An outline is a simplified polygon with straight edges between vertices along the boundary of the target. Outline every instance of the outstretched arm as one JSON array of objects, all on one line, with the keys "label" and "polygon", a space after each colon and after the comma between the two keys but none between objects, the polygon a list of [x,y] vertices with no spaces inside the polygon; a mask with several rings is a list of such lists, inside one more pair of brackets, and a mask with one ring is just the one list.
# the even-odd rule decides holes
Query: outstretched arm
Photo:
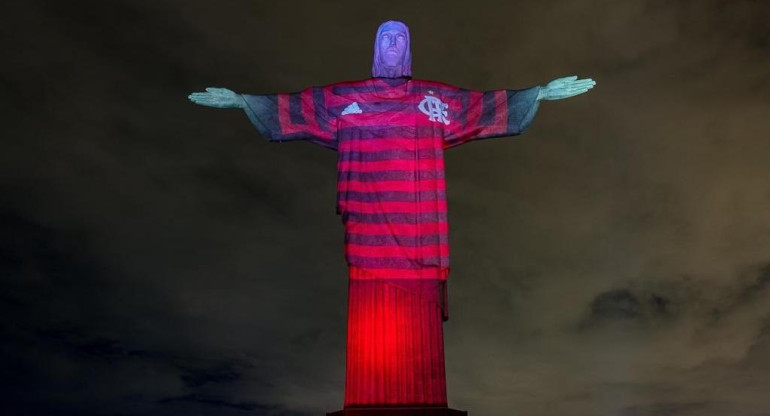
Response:
[{"label": "outstretched arm", "polygon": [[189,100],[196,104],[217,108],[242,108],[249,119],[263,137],[270,141],[277,141],[306,140],[334,150],[337,149],[336,130],[332,125],[335,121],[326,105],[326,87],[312,87],[296,93],[285,93],[260,95],[238,94],[228,89],[210,87],[204,92],[196,92],[189,95]]},{"label": "outstretched arm", "polygon": [[544,87],[541,88],[538,94],[537,100],[558,100],[568,98],[585,93],[596,85],[596,82],[590,78],[577,80],[577,76],[567,76],[569,77],[558,78],[550,82]]},{"label": "outstretched arm", "polygon": [[444,127],[444,148],[450,148],[474,140],[505,136],[513,136],[523,133],[530,125],[538,109],[540,100],[557,100],[583,94],[595,86],[596,82],[589,78],[578,80],[576,75],[553,80],[543,87],[538,86],[521,90],[497,90],[483,92],[459,89],[449,96],[448,109],[450,119],[454,121]]},{"label": "outstretched arm", "polygon": [[240,95],[226,88],[220,88],[211,87],[206,88],[206,92],[196,92],[189,95],[188,99],[194,103],[205,106],[220,108],[245,108],[246,104],[244,98]]}]

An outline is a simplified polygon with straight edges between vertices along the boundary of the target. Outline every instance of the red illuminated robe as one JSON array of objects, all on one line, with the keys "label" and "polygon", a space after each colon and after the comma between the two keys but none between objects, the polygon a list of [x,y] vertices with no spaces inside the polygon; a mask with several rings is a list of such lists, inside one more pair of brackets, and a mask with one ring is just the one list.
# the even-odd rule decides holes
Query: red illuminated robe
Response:
[{"label": "red illuminated robe", "polygon": [[374,78],[310,88],[297,93],[265,95],[245,95],[247,116],[264,137],[275,142],[307,140],[338,152],[337,212],[341,215],[345,230],[345,257],[349,266],[348,326],[345,407],[400,406],[447,406],[442,321],[447,319],[446,282],[449,270],[449,248],[443,150],[472,140],[520,134],[529,126],[537,110],[538,87],[520,90],[473,91],[431,81]]}]

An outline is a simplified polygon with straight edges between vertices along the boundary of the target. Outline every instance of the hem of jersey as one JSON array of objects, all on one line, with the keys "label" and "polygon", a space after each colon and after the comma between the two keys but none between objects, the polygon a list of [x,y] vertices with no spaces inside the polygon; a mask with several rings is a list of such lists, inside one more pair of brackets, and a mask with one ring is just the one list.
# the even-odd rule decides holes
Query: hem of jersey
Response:
[{"label": "hem of jersey", "polygon": [[349,271],[349,276],[351,279],[362,280],[397,279],[426,279],[447,280],[450,270],[449,266],[445,268],[435,267],[428,267],[417,269],[374,269],[358,267],[353,265],[348,265]]}]

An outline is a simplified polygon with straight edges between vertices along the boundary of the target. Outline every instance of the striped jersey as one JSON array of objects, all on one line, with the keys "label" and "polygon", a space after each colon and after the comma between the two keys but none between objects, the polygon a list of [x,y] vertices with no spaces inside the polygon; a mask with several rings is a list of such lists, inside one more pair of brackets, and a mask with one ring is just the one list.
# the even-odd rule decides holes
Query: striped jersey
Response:
[{"label": "striped jersey", "polygon": [[520,134],[529,126],[537,110],[539,87],[520,90],[496,90],[483,92],[459,88],[442,83],[404,78],[372,78],[365,80],[339,83],[321,87],[312,87],[299,92],[263,95],[244,95],[247,115],[262,136],[271,141],[307,140],[338,152],[337,213],[341,215],[345,230],[345,256],[354,278],[411,278],[446,279],[449,265],[449,248],[445,175],[443,150],[472,140]]}]

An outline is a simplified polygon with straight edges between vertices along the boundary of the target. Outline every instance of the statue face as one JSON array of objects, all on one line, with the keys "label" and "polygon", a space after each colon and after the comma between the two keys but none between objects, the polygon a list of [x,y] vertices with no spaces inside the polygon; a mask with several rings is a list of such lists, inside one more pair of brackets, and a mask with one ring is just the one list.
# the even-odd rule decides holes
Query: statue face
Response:
[{"label": "statue face", "polygon": [[372,77],[391,78],[411,77],[411,63],[410,40],[409,29],[403,22],[395,21],[387,21],[380,25],[375,36],[372,72]]},{"label": "statue face", "polygon": [[406,32],[399,25],[387,25],[381,32],[378,40],[380,55],[379,59],[382,64],[387,67],[395,67],[402,64],[408,45]]}]

